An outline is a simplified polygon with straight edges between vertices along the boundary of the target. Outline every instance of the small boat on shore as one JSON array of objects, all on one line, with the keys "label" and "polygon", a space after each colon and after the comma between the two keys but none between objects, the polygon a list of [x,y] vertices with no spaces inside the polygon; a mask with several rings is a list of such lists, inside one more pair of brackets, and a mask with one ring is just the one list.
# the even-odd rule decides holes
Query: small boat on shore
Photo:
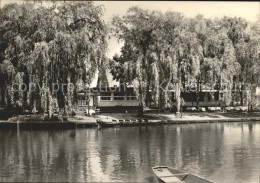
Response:
[{"label": "small boat on shore", "polygon": [[98,120],[96,121],[98,122],[96,122],[98,126],[98,128],[114,127],[118,125],[118,123],[112,122],[105,122]]},{"label": "small boat on shore", "polygon": [[152,168],[154,173],[156,176],[158,180],[158,182],[163,183],[213,183],[212,181],[206,180],[206,179],[193,174],[191,174],[187,172],[176,169],[170,167],[164,166],[157,166]]},{"label": "small boat on shore", "polygon": [[110,117],[104,117],[97,119],[96,122],[98,126],[98,128],[109,127],[114,127],[120,124],[119,123],[117,120],[116,120]]},{"label": "small boat on shore", "polygon": [[98,128],[108,127],[125,126],[138,126],[152,124],[156,124],[155,122],[151,123],[147,120],[149,119],[117,119],[106,116],[102,116],[102,117],[96,120],[96,125],[97,123]]}]

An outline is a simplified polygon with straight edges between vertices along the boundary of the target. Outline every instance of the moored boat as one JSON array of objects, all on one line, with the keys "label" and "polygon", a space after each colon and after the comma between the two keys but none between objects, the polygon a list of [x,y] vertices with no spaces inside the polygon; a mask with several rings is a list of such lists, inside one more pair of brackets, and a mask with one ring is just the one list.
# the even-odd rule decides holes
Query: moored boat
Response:
[{"label": "moored boat", "polygon": [[108,122],[100,120],[96,120],[98,121],[96,122],[98,126],[98,128],[107,127],[113,127],[119,124],[116,122]]},{"label": "moored boat", "polygon": [[152,124],[154,123],[149,123],[148,119],[118,119],[112,118],[108,116],[102,116],[96,120],[96,125],[97,123],[98,128],[107,127],[124,126],[134,126],[145,125]]},{"label": "moored boat", "polygon": [[159,182],[164,183],[213,183],[213,182],[199,176],[183,171],[173,168],[165,166],[157,166],[152,168],[154,173],[156,176]]}]

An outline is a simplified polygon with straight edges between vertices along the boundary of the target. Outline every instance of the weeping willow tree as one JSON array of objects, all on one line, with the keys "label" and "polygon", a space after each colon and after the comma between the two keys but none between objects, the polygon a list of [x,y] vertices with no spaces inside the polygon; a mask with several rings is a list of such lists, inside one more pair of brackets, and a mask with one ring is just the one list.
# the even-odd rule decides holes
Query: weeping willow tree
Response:
[{"label": "weeping willow tree", "polygon": [[213,36],[208,37],[205,41],[204,48],[204,63],[202,69],[204,68],[205,76],[210,83],[218,83],[219,87],[219,92],[225,90],[223,98],[220,98],[220,101],[223,101],[225,105],[230,105],[232,100],[233,79],[236,74],[240,71],[240,65],[237,63],[234,49],[231,42],[226,34],[222,32],[220,32]]},{"label": "weeping willow tree", "polygon": [[200,60],[202,55],[202,49],[195,33],[188,30],[190,20],[185,18],[182,14],[173,12],[167,12],[160,16],[160,20],[161,24],[160,29],[157,30],[157,40],[154,45],[155,49],[156,57],[154,57],[155,61],[153,65],[154,67],[154,72],[158,71],[158,75],[154,75],[155,83],[159,83],[159,89],[154,93],[159,93],[159,97],[155,97],[160,105],[161,108],[164,109],[173,106],[170,104],[171,99],[168,91],[169,85],[174,84],[176,103],[177,112],[181,111],[180,110],[181,100],[181,92],[184,92],[185,84],[187,83],[187,79],[196,77],[199,73],[200,64]]},{"label": "weeping willow tree", "polygon": [[[145,10],[135,7],[129,9],[128,15],[121,17],[114,17],[113,24],[115,28],[116,36],[125,42],[122,50],[121,61],[115,70],[123,67],[122,71],[129,72],[129,68],[134,68],[135,72],[130,72],[133,74],[128,79],[136,86],[136,90],[139,97],[140,105],[147,104],[151,99],[153,97],[155,102],[159,104],[161,108],[165,108],[168,104],[169,98],[167,90],[168,86],[172,82],[176,83],[176,87],[177,111],[180,112],[180,97],[182,85],[185,81],[181,79],[184,72],[194,76],[198,74],[199,70],[199,61],[202,50],[194,33],[188,31],[187,28],[188,20],[184,18],[181,14],[170,12],[163,14],[159,12]],[[111,74],[115,73],[113,70]],[[115,77],[121,77],[119,75]],[[152,96],[150,90],[152,90]]]},{"label": "weeping willow tree", "polygon": [[[155,34],[154,34],[158,27],[159,19],[158,12],[145,10],[137,7],[133,7],[128,10],[128,14],[122,17],[122,18],[117,16],[113,18],[112,22],[115,35],[118,39],[124,42],[122,50],[121,60],[124,60],[118,64],[124,67],[125,72],[130,74],[126,79],[134,85],[139,101],[139,115],[143,115],[143,107],[147,106],[151,99],[150,93],[152,74],[152,65],[154,61],[153,56],[153,52],[152,47],[156,39]],[[135,72],[130,71],[135,67]]]},{"label": "weeping willow tree", "polygon": [[[103,64],[107,46],[106,37],[108,30],[106,25],[102,19],[103,11],[102,7],[96,6],[91,2],[67,2],[53,3],[52,6],[42,6],[42,3],[34,3],[26,2],[20,5],[14,4],[8,4],[1,9],[0,20],[0,29],[1,35],[0,40],[1,84],[4,83],[1,88],[2,104],[15,106],[18,101],[29,108],[41,112],[48,112],[51,118],[55,108],[61,113],[71,114],[77,100],[77,83],[81,82],[86,83],[90,83],[97,68]],[[10,88],[13,83],[24,83],[27,89],[20,87],[18,91],[14,90],[10,94]],[[5,81],[4,77],[9,79]],[[10,96],[7,100],[8,95]]]},{"label": "weeping willow tree", "polygon": [[248,105],[252,110],[253,106],[257,106],[259,105],[259,101],[257,100],[256,91],[256,87],[260,84],[259,80],[260,58],[260,27],[254,26],[252,26],[249,32],[250,37],[254,39],[251,39],[247,46],[246,51],[244,55],[247,58],[244,60],[249,60],[250,58],[250,62],[253,62],[252,66],[250,68],[248,80],[250,79],[251,86],[249,92],[250,90],[250,94],[248,95],[247,95],[249,99],[248,101]]},{"label": "weeping willow tree", "polygon": [[[224,85],[225,87],[222,100],[225,105],[236,104],[236,94],[237,88],[240,94],[240,105],[244,105],[243,99],[245,94],[244,91],[249,91],[243,88],[244,83],[248,82],[250,83],[254,82],[252,75],[254,66],[257,62],[253,59],[253,55],[249,48],[252,42],[258,37],[256,31],[254,31],[255,34],[251,37],[249,33],[250,27],[248,23],[244,19],[238,18],[233,18],[225,17],[221,19],[215,19],[214,21],[208,20],[208,33],[206,38],[203,43],[204,51],[204,55],[205,61],[202,68],[201,68],[204,72],[204,79],[214,82],[218,81],[219,85]],[[241,85],[239,89],[237,86],[239,82]],[[251,48],[255,49],[256,44]]]},{"label": "weeping willow tree", "polygon": [[[196,81],[197,87],[197,109],[199,109],[200,84],[203,83],[209,83],[213,86],[218,83],[219,95],[223,90],[223,97],[222,94],[219,101],[226,105],[231,105],[234,101],[232,89],[234,89],[234,82],[239,81],[243,83],[247,81],[254,82],[255,78],[249,73],[256,73],[253,68],[258,68],[259,56],[258,52],[259,44],[259,27],[254,25],[249,25],[245,20],[238,18],[230,18],[226,17],[219,19],[207,19],[200,15],[189,19],[179,13],[173,12],[167,12],[164,14],[160,12],[150,11],[135,7],[129,9],[127,15],[121,17],[114,17],[113,22],[114,32],[118,39],[124,42],[120,56],[116,56],[111,63],[111,72],[116,79],[134,84],[140,103],[143,104],[152,99],[161,109],[165,109],[169,103],[170,97],[166,91],[171,83],[176,84],[174,85],[177,113],[180,109],[181,93],[183,91],[188,80]],[[214,98],[212,92],[210,98]]]},{"label": "weeping willow tree", "polygon": [[242,85],[239,90],[240,98],[240,105],[245,106],[249,105],[250,101],[252,88],[249,88],[245,85],[251,85],[256,83],[255,77],[256,72],[254,72],[254,68],[257,66],[259,55],[257,50],[259,50],[259,29],[256,24],[249,23],[249,22],[242,18],[238,18],[223,18],[223,25],[227,30],[227,34],[234,48],[235,53],[237,61],[241,68],[240,72],[237,74],[236,81]]},{"label": "weeping willow tree", "polygon": [[1,72],[1,93],[2,101],[3,101],[7,102],[5,103],[9,105],[15,104],[14,103],[12,92],[11,84],[14,79],[15,81],[16,72],[15,74],[15,69],[13,65],[9,60],[5,60],[0,66]]}]

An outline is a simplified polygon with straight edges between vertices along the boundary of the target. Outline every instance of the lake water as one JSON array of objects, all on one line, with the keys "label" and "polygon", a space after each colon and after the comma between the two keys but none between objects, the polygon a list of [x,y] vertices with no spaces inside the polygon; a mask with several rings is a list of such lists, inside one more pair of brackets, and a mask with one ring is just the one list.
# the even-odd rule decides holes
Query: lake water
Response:
[{"label": "lake water", "polygon": [[174,167],[194,173],[209,179],[218,183],[258,183],[260,174],[260,123],[227,123],[153,126],[110,128],[97,130],[98,129],[54,130],[0,130],[0,181],[27,181],[74,182],[102,182],[156,182],[151,167],[158,165],[165,165]]}]

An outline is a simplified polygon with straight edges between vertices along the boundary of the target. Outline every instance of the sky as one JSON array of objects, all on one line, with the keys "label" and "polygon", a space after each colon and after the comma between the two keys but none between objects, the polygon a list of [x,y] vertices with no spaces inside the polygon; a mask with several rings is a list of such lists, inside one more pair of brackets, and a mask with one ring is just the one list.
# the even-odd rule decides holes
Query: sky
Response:
[{"label": "sky", "polygon": [[[191,18],[196,16],[196,15],[200,14],[207,18],[220,18],[224,16],[235,17],[242,17],[248,20],[253,22],[260,19],[260,2],[245,2],[237,1],[233,2],[229,1],[225,2],[221,1],[216,1],[212,2],[206,1],[94,1],[94,4],[99,5],[103,5],[105,9],[104,16],[104,20],[108,23],[114,15],[123,16],[131,6],[138,6],[145,9],[156,10],[163,12],[170,11],[175,11],[183,13],[187,17]],[[118,42],[115,38],[111,38],[113,39],[109,40],[107,56],[111,59],[116,53],[120,54],[120,49],[123,44]],[[2,8],[7,3],[19,2],[23,2],[20,0],[0,0]]]}]

